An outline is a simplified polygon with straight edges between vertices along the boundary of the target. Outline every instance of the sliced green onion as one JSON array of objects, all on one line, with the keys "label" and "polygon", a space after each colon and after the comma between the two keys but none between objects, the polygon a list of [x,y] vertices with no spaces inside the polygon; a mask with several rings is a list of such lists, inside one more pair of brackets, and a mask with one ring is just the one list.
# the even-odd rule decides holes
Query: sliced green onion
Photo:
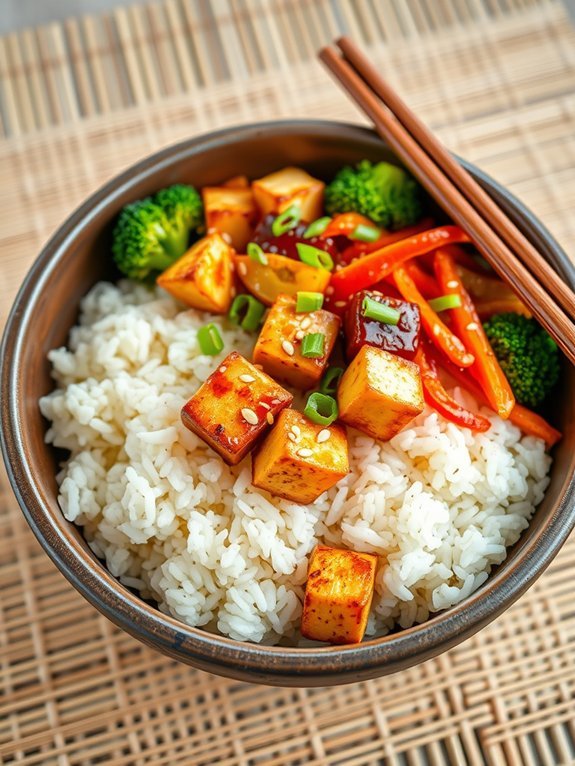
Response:
[{"label": "sliced green onion", "polygon": [[274,236],[279,236],[296,227],[301,219],[301,210],[299,205],[292,204],[276,217],[272,223],[272,232]]},{"label": "sliced green onion", "polygon": [[358,224],[349,236],[351,240],[356,240],[366,242],[375,242],[381,237],[381,231],[376,227],[370,226],[363,224]]},{"label": "sliced green onion", "polygon": [[231,322],[240,326],[246,331],[251,332],[256,331],[260,326],[265,310],[265,306],[252,296],[245,294],[240,294],[234,299],[228,316]]},{"label": "sliced green onion", "polygon": [[333,260],[329,254],[323,250],[304,243],[297,243],[296,247],[300,260],[304,263],[313,267],[331,271],[334,266]]},{"label": "sliced green onion", "polygon": [[306,239],[321,235],[326,229],[330,223],[332,219],[328,216],[317,219],[311,223],[309,225],[306,229],[303,234],[303,238]]},{"label": "sliced green onion", "polygon": [[246,251],[250,259],[262,265],[268,265],[268,260],[266,255],[260,245],[254,242],[250,242],[247,246]]},{"label": "sliced green onion", "polygon": [[448,294],[429,300],[429,304],[434,311],[439,312],[449,309],[457,308],[461,306],[461,297],[457,294]]},{"label": "sliced green onion", "polygon": [[314,392],[309,396],[303,413],[313,422],[320,425],[329,426],[337,419],[339,413],[336,400],[332,397],[318,392]]},{"label": "sliced green onion", "polygon": [[323,357],[325,346],[325,333],[311,333],[304,336],[302,340],[301,349],[302,356],[309,358],[318,358]]},{"label": "sliced green onion", "polygon": [[367,297],[362,301],[362,313],[366,318],[373,319],[385,324],[393,325],[397,325],[401,315],[399,311],[385,304]]},{"label": "sliced green onion", "polygon": [[319,392],[325,395],[330,395],[336,393],[340,378],[343,374],[344,370],[340,367],[330,366],[325,373],[320,383]]},{"label": "sliced green onion", "polygon": [[197,338],[202,354],[213,356],[216,355],[222,351],[224,347],[224,343],[216,324],[210,323],[203,326],[197,331]]},{"label": "sliced green onion", "polygon": [[317,292],[298,291],[296,297],[296,313],[306,313],[318,310],[322,308],[324,299],[324,294]]}]

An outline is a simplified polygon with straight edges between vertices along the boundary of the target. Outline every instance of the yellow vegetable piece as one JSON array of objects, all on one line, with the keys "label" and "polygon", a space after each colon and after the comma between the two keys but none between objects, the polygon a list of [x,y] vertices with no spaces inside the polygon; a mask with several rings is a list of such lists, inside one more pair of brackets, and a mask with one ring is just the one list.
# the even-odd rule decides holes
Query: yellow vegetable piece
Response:
[{"label": "yellow vegetable piece", "polygon": [[302,635],[311,639],[336,644],[357,643],[361,641],[365,632],[374,590],[377,559],[375,555],[317,545],[310,559],[301,626]]},{"label": "yellow vegetable piece", "polygon": [[283,409],[274,426],[254,455],[252,465],[254,486],[268,491],[272,494],[303,504],[312,502],[349,472],[348,448],[345,430],[340,426],[332,424],[329,428],[315,424],[294,409]]},{"label": "yellow vegetable piece", "polygon": [[341,378],[337,394],[340,420],[379,440],[389,440],[423,410],[424,404],[420,372],[417,364],[381,349],[366,345],[362,347]]},{"label": "yellow vegetable piece", "polygon": [[182,409],[181,416],[184,425],[199,436],[229,464],[234,465],[241,461],[270,427],[274,417],[285,407],[291,403],[293,396],[237,352],[233,351],[224,360]]},{"label": "yellow vegetable piece", "polygon": [[[339,332],[341,321],[336,315],[322,309],[306,313],[296,314],[296,299],[286,295],[279,295],[269,312],[253,352],[253,361],[263,366],[264,370],[273,377],[303,390],[314,387],[318,384],[325,369]],[[304,335],[318,333],[325,335],[323,357],[309,358],[302,356],[301,349]]]},{"label": "yellow vegetable piece", "polygon": [[252,236],[258,215],[258,211],[252,191],[248,188],[218,187],[203,187],[202,194],[206,226],[209,233],[215,230],[230,237],[232,246],[238,251],[244,251],[247,244]]},{"label": "yellow vegetable piece", "polygon": [[233,283],[232,277],[233,263],[232,258],[233,250],[218,233],[213,233],[196,242],[188,251],[157,278],[157,284],[179,300],[193,308],[214,313],[227,313],[231,304]]},{"label": "yellow vegetable piece", "polygon": [[262,302],[269,306],[273,304],[280,294],[284,294],[295,297],[298,291],[324,292],[330,281],[331,273],[326,270],[309,266],[297,260],[276,254],[265,253],[266,265],[258,263],[247,256],[240,255],[235,257],[236,270],[239,277],[250,292]]},{"label": "yellow vegetable piece", "polygon": [[323,214],[323,199],[325,184],[321,181],[314,178],[301,168],[293,167],[287,167],[253,182],[252,187],[256,201],[261,211],[262,215],[271,214],[277,215],[295,203],[301,208],[301,220],[312,222]]}]

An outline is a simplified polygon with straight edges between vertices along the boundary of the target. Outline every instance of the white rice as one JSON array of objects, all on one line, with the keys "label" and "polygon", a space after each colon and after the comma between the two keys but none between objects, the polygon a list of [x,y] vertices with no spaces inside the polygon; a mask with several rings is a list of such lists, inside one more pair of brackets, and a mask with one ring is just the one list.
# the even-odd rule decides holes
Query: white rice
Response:
[{"label": "white rice", "polygon": [[57,388],[40,402],[42,413],[52,422],[46,441],[72,452],[58,476],[60,505],[66,518],[81,526],[93,550],[123,583],[158,603],[160,609],[186,622],[242,640],[275,643],[282,637],[297,638],[308,557],[317,541],[381,555],[368,634],[384,634],[396,624],[406,628],[467,597],[486,580],[491,567],[505,559],[506,547],[516,542],[547,487],[551,461],[541,440],[521,435],[519,429],[493,415],[490,432],[475,435],[452,425],[428,409],[389,443],[379,443],[355,431],[349,430],[351,473],[309,507],[286,501],[252,488],[250,459],[231,469],[180,422],[180,408],[232,348],[249,357],[255,338],[210,315],[220,328],[226,346],[219,358],[200,355],[195,332],[209,317],[183,308],[163,293],[124,282],[117,285],[98,283],[83,301],[80,322],[71,332],[69,346],[49,353]]}]

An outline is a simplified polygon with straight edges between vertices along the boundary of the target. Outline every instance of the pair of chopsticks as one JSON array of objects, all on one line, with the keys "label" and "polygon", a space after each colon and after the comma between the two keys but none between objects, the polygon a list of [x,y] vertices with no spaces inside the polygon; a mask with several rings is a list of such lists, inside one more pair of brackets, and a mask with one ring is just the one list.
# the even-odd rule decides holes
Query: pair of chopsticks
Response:
[{"label": "pair of chopsticks", "polygon": [[371,118],[377,131],[412,174],[456,223],[468,233],[478,250],[501,278],[505,280],[554,339],[572,363],[575,364],[575,295],[516,226],[462,166],[458,164],[442,145],[381,76],[366,57],[350,39],[343,37],[336,42],[342,54],[329,46],[321,50],[319,57],[365,114]]}]

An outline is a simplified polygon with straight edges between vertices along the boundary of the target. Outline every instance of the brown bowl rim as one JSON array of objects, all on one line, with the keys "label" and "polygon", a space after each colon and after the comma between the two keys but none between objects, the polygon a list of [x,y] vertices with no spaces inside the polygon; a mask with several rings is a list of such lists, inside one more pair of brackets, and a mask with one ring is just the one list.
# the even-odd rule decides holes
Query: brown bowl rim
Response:
[{"label": "brown bowl rim", "polygon": [[[281,138],[303,132],[316,135],[336,132],[339,138],[381,146],[381,139],[370,129],[360,125],[322,120],[281,120],[229,128],[192,138],[150,155],[105,184],[72,213],[49,240],[30,269],[15,300],[6,325],[0,353],[1,371],[2,450],[10,482],[20,507],[39,542],[63,574],[82,595],[113,622],[149,646],[201,669],[242,680],[285,686],[305,686],[347,683],[395,672],[435,656],[471,636],[510,606],[548,566],[575,525],[575,479],[572,475],[564,483],[562,496],[544,525],[521,551],[511,568],[504,565],[467,599],[421,624],[394,634],[346,647],[325,646],[310,648],[270,647],[235,640],[190,627],[145,602],[113,578],[101,562],[95,562],[72,534],[65,534],[52,517],[42,487],[23,460],[22,421],[19,415],[18,398],[22,329],[29,322],[47,272],[56,267],[61,256],[88,223],[136,181],[176,163],[178,156],[193,156],[209,147],[250,139],[263,133]],[[497,201],[513,209],[525,233],[550,259],[553,265],[571,286],[575,286],[575,268],[563,250],[536,217],[502,186],[469,163],[459,160]]]}]

